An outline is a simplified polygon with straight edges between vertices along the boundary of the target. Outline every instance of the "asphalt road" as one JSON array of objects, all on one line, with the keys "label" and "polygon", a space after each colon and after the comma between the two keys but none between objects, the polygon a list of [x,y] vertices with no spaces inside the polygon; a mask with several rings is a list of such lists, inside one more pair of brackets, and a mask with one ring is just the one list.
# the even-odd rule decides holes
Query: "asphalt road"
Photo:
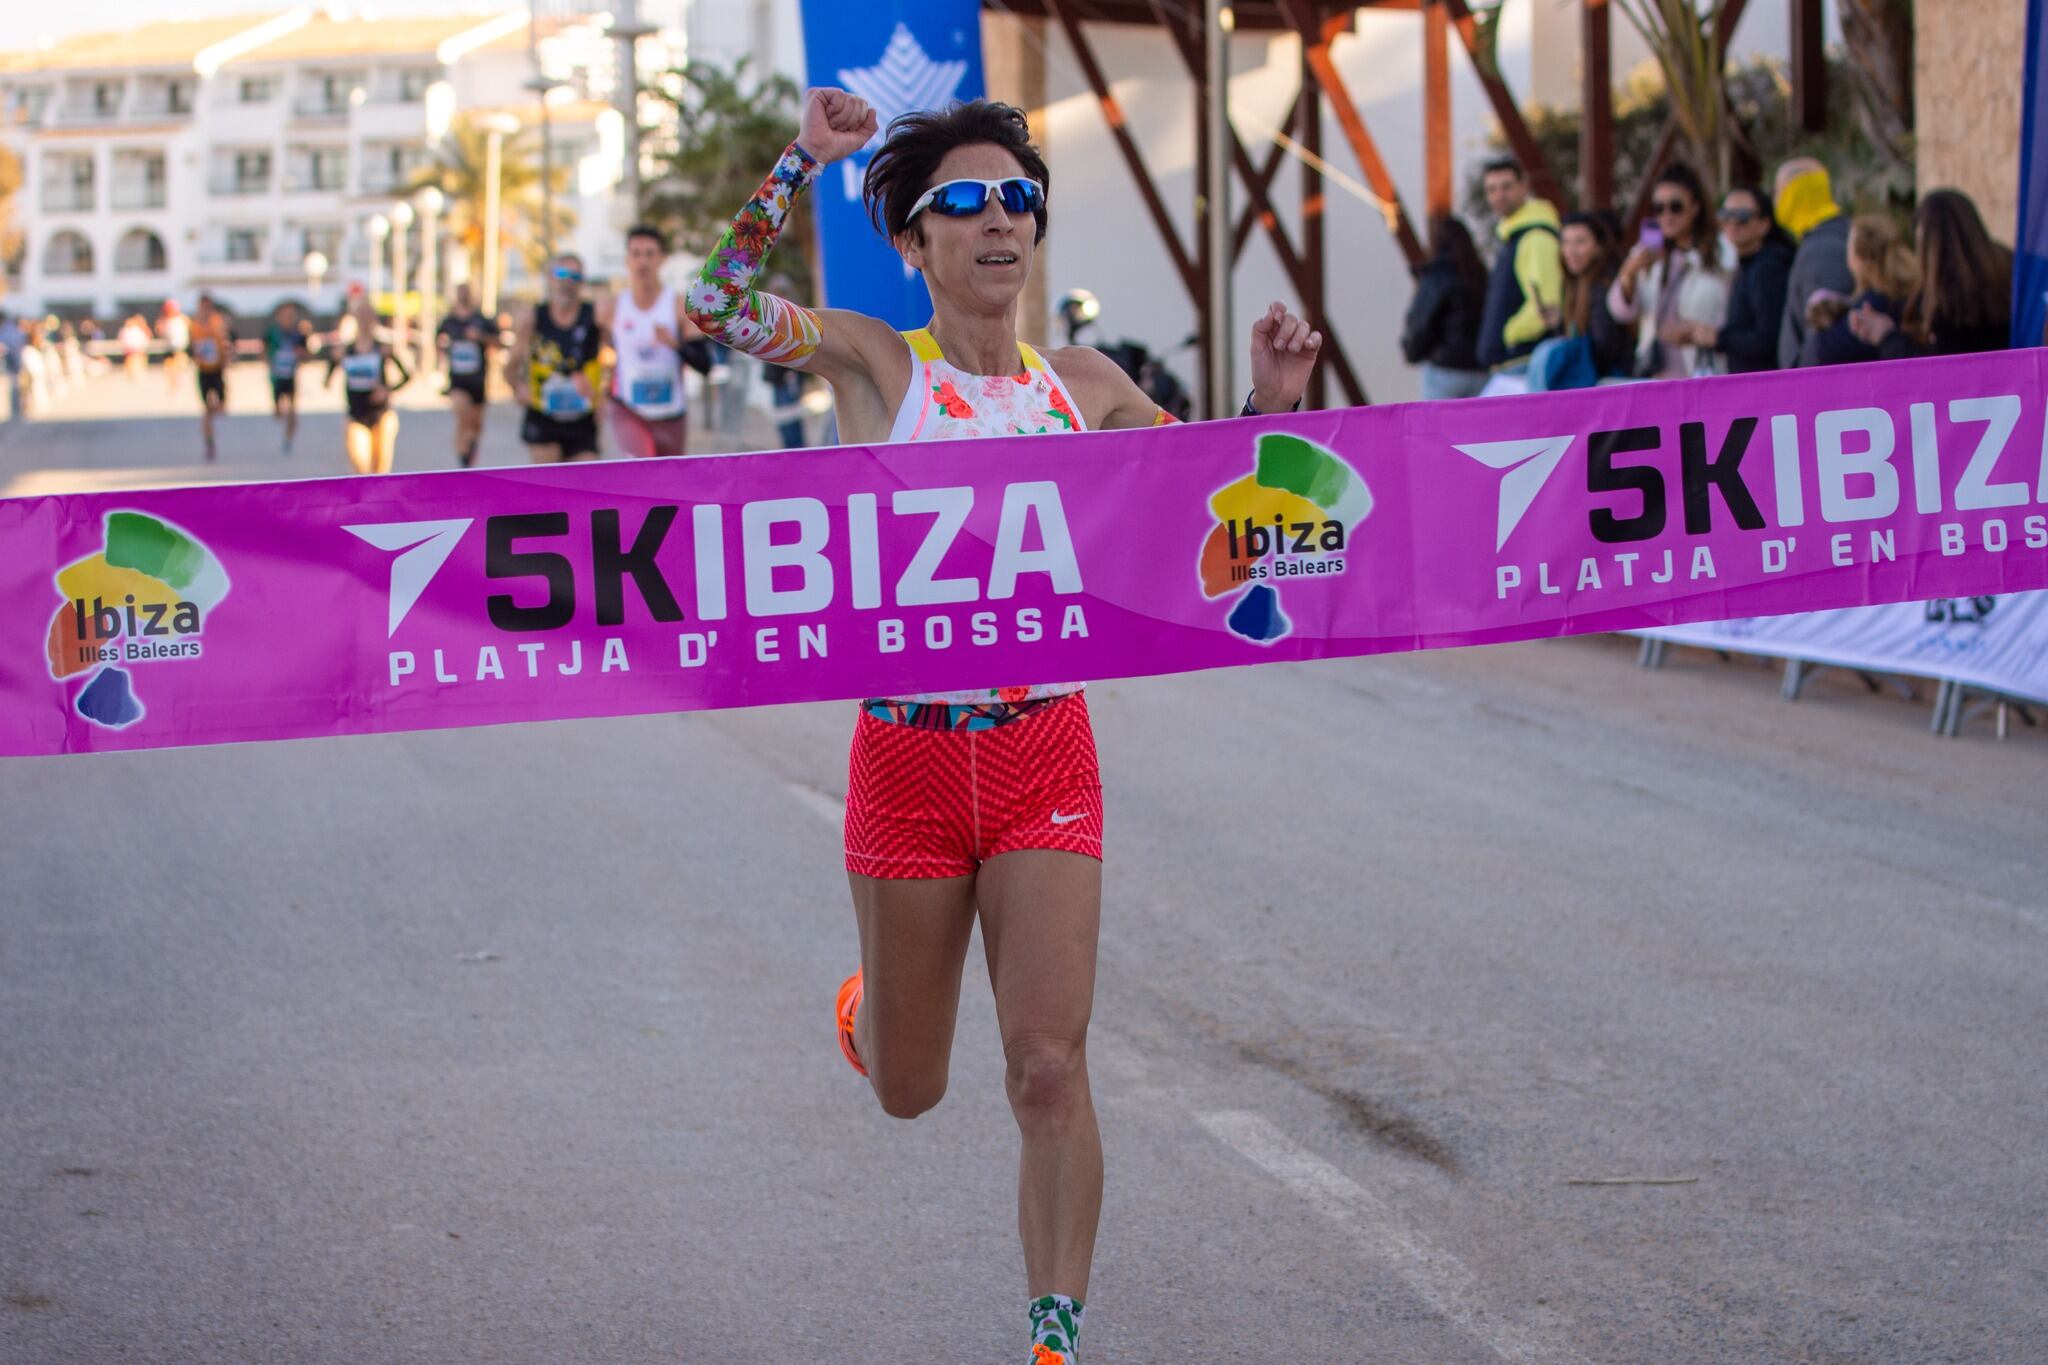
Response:
[{"label": "asphalt road", "polygon": [[[1105,1362],[2036,1362],[2048,1356],[2048,846],[2048,741],[2039,729],[1934,740],[1917,706],[1830,675],[1786,705],[1769,670],[1685,650],[1652,676],[1623,641],[1597,639],[1100,684],[1090,691],[1105,763],[1109,860],[1092,1066],[1108,1156],[1108,1191],[1082,1358]],[[835,828],[851,714],[841,705],[0,763],[0,1362],[1013,1362],[1027,1354],[1013,1200],[1015,1150],[985,974],[972,951],[951,1095],[914,1123],[883,1117],[832,1041],[830,995],[856,954]],[[34,486],[40,468],[154,469],[182,423],[138,418],[0,438],[0,486]],[[264,418],[229,431],[228,465],[277,471]],[[422,452],[445,449],[445,416],[417,413]]]}]

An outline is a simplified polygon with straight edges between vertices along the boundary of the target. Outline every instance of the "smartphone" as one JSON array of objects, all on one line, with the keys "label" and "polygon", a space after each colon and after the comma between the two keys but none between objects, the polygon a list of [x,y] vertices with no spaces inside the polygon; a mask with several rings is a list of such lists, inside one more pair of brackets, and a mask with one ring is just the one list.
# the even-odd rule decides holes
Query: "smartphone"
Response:
[{"label": "smartphone", "polygon": [[1656,251],[1663,249],[1664,241],[1660,226],[1656,222],[1646,221],[1641,226],[1638,244],[1640,248]]}]

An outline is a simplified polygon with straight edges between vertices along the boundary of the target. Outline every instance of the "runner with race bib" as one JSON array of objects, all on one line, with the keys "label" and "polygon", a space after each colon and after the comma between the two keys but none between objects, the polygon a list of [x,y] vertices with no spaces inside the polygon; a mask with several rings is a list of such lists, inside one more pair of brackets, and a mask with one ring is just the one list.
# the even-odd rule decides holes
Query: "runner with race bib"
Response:
[{"label": "runner with race bib", "polygon": [[471,286],[465,281],[454,289],[452,310],[437,329],[437,345],[447,364],[449,395],[455,420],[455,450],[459,466],[467,468],[475,464],[487,403],[487,376],[492,350],[499,345],[495,325],[477,311]]},{"label": "runner with race bib", "polygon": [[628,291],[606,302],[599,315],[616,356],[610,389],[614,431],[621,453],[632,456],[680,456],[687,452],[687,404],[682,366],[691,355],[689,343],[698,341],[693,362],[703,372],[710,368],[700,329],[690,322],[677,291],[661,282],[659,273],[667,254],[666,238],[652,226],[637,225],[627,233]]},{"label": "runner with race bib", "polygon": [[274,414],[284,425],[282,453],[288,456],[291,452],[297,425],[296,385],[302,363],[310,354],[310,324],[300,318],[296,305],[287,301],[280,306],[264,337],[265,357],[271,380]]},{"label": "runner with race bib", "polygon": [[506,363],[506,377],[516,391],[524,393],[527,410],[522,425],[522,438],[536,464],[597,457],[603,339],[593,306],[582,297],[584,271],[580,256],[567,254],[557,257],[551,267],[547,298],[521,323]]}]

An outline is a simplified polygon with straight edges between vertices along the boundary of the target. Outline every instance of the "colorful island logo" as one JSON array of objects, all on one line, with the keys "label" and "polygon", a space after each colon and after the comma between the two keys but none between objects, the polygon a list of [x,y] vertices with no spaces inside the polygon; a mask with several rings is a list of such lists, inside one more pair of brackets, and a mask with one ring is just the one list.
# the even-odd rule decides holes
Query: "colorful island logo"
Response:
[{"label": "colorful island logo", "polygon": [[130,672],[134,665],[199,657],[204,619],[227,593],[230,583],[218,559],[197,539],[168,521],[133,511],[113,511],[106,516],[103,550],[63,567],[54,577],[61,603],[49,630],[47,649],[52,678],[63,680],[90,674],[72,701],[78,714],[96,725],[119,729],[132,724],[146,714]]},{"label": "colorful island logo", "polygon": [[1356,527],[1373,509],[1372,495],[1361,477],[1345,461],[1313,442],[1279,431],[1258,436],[1254,472],[1214,491],[1208,504],[1217,521],[1204,543],[1197,569],[1205,597],[1236,596],[1226,619],[1231,631],[1249,641],[1268,645],[1288,635],[1293,625],[1280,606],[1278,584],[1288,580],[1340,574],[1346,570],[1344,552]]}]

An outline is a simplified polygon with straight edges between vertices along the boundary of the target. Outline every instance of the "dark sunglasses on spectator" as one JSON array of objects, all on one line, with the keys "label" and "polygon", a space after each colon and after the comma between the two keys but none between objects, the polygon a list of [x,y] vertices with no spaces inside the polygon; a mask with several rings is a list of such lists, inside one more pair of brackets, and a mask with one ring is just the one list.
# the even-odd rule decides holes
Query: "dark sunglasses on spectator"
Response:
[{"label": "dark sunglasses on spectator", "polygon": [[1736,225],[1747,225],[1762,216],[1754,210],[1743,208],[1724,208],[1719,211],[1718,217],[1721,222]]},{"label": "dark sunglasses on spectator", "polygon": [[1652,201],[1652,210],[1659,215],[1684,213],[1690,206],[1689,202],[1681,199],[1660,199]]},{"label": "dark sunglasses on spectator", "polygon": [[1013,177],[999,180],[955,179],[933,186],[916,201],[905,221],[912,219],[927,208],[940,216],[967,217],[982,214],[991,194],[998,197],[1006,214],[1017,215],[1037,211],[1045,205],[1044,189],[1037,181],[1023,177]]}]

